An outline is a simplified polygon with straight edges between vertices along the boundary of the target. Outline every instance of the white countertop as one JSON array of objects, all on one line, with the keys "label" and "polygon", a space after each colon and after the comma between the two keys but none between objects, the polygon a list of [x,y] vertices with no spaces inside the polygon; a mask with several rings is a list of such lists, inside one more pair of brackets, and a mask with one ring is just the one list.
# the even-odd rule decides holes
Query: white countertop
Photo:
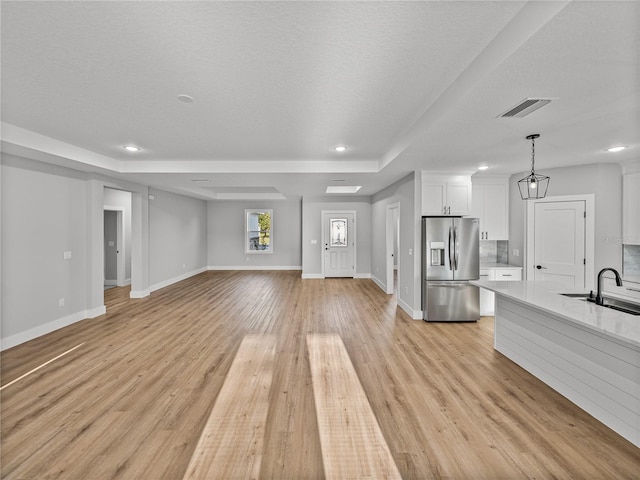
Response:
[{"label": "white countertop", "polygon": [[604,307],[580,299],[563,296],[559,293],[581,293],[561,286],[555,286],[546,282],[524,281],[482,281],[470,282],[476,285],[494,292],[498,297],[503,296],[524,305],[532,307],[566,320],[576,323],[600,333],[640,347],[640,316],[636,316]]},{"label": "white countertop", "polygon": [[518,269],[522,269],[522,267],[518,266],[501,263],[481,263],[480,265],[480,269],[507,269],[505,268],[512,269],[516,268]]}]

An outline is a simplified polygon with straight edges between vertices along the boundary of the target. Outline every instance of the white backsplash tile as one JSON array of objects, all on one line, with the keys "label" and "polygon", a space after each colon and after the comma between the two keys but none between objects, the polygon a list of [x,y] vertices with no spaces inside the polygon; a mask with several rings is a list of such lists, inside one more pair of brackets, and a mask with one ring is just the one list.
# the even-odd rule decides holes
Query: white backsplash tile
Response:
[{"label": "white backsplash tile", "polygon": [[508,264],[508,241],[502,241],[480,240],[480,263],[501,263]]},{"label": "white backsplash tile", "polygon": [[640,277],[640,245],[623,245],[623,274],[627,276]]}]

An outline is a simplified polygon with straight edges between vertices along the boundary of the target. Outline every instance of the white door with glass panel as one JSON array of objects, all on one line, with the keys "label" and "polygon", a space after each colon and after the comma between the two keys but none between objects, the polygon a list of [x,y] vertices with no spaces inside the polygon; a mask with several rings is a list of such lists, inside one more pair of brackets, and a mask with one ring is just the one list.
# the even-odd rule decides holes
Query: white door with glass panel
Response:
[{"label": "white door with glass panel", "polygon": [[534,279],[552,282],[570,287],[585,288],[585,218],[586,206],[585,201],[561,201],[559,202],[537,202],[534,207]]},{"label": "white door with glass panel", "polygon": [[355,230],[353,213],[325,213],[323,215],[323,231],[324,237],[323,241],[324,255],[324,277],[354,277],[354,256],[355,240],[354,236]]}]

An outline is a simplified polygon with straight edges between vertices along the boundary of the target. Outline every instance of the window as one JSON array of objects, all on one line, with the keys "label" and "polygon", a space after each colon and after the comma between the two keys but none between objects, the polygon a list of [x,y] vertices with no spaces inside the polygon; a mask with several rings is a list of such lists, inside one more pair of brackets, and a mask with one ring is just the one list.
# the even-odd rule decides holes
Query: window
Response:
[{"label": "window", "polygon": [[331,228],[330,226],[330,247],[339,247],[348,246],[348,223],[346,218],[334,218],[336,219],[330,219]]},{"label": "window", "polygon": [[246,220],[245,253],[252,253],[259,254],[272,253],[273,248],[272,223],[273,211],[270,209],[246,209],[245,214]]}]

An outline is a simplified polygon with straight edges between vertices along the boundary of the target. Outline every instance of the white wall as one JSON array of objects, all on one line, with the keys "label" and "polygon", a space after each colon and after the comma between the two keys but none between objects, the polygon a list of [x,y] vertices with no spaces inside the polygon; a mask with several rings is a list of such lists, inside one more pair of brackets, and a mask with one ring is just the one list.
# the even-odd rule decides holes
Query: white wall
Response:
[{"label": "white wall", "polygon": [[[371,269],[376,282],[384,286],[386,281],[386,206],[395,203],[400,203],[400,218],[399,222],[400,240],[397,257],[399,273],[398,284],[398,305],[402,308],[413,318],[420,318],[420,283],[416,281],[416,276],[420,277],[420,272],[415,270],[415,259],[416,251],[420,249],[415,244],[415,174],[412,173],[376,194],[372,198],[371,228],[372,242]],[[408,251],[412,249],[412,256]]]},{"label": "white wall", "polygon": [[[620,271],[622,267],[622,167],[617,164],[595,164],[551,169],[539,172],[550,177],[550,181],[547,196],[595,194],[595,255],[594,264],[596,273],[603,267],[614,267]],[[510,177],[509,184],[510,197],[509,224],[509,263],[523,267],[526,221],[526,201],[521,199],[516,182],[531,172],[521,172]],[[520,249],[520,258],[512,255],[513,249]]]},{"label": "white wall", "polygon": [[[2,341],[2,348],[7,348],[29,339],[86,317],[86,311],[89,307],[86,302],[87,276],[86,195],[84,174],[59,167],[50,166],[6,154],[2,154],[2,276],[2,319],[0,332]],[[63,260],[64,251],[71,251],[71,259]],[[60,307],[58,302],[64,297],[64,306]]]},{"label": "white wall", "polygon": [[[336,211],[347,210],[356,212],[356,254],[355,277],[369,277],[371,273],[371,206],[369,197],[304,197],[302,201],[302,272],[303,278],[314,278],[322,276],[322,263],[324,254],[322,236],[322,211]],[[317,240],[316,244],[311,244],[311,240]]]},{"label": "white wall", "polygon": [[150,195],[154,197],[149,203],[149,240],[150,290],[152,291],[206,270],[207,264],[207,205],[206,201],[155,189],[149,189]]},{"label": "white wall", "polygon": [[[302,222],[301,211],[301,200],[256,201],[209,201],[207,209],[208,229],[208,264],[210,269],[300,269],[302,252],[301,239]],[[272,226],[272,246],[273,250],[271,254],[245,254],[245,209],[273,209]]]},{"label": "white wall", "polygon": [[[2,261],[1,286],[0,349],[6,349],[81,320],[99,316],[105,312],[103,284],[104,278],[104,224],[103,219],[106,187],[131,192],[131,260],[132,298],[147,296],[150,291],[207,269],[207,206],[205,201],[153,189],[156,200],[149,206],[148,187],[13,156],[3,153],[1,159],[1,251]],[[71,259],[63,260],[64,251],[71,251]],[[60,307],[59,302],[63,297],[65,306]]]}]

